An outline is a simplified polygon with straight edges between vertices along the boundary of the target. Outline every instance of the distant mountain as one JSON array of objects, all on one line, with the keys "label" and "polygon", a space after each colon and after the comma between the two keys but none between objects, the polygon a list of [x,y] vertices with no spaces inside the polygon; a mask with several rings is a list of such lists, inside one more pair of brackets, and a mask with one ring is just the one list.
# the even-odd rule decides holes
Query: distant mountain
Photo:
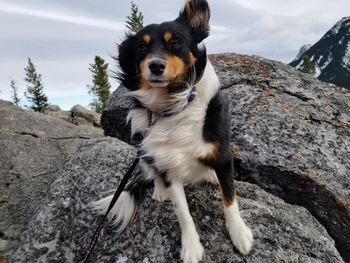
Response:
[{"label": "distant mountain", "polygon": [[[309,56],[311,60],[315,63],[316,71],[316,77],[323,81],[332,83],[343,87],[350,88],[350,16],[343,18],[338,22],[315,44],[308,49],[303,53]],[[290,65],[299,69],[302,66],[303,60],[301,55],[300,57],[291,62]]]},{"label": "distant mountain", "polygon": [[293,61],[300,59],[305,52],[313,45],[309,44],[305,44],[307,45],[303,45],[300,49],[296,57]]}]

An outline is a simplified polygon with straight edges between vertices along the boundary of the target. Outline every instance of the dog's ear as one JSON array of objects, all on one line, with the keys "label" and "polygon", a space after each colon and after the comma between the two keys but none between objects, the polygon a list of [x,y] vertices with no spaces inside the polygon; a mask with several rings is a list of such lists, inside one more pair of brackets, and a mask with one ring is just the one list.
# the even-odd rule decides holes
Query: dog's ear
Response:
[{"label": "dog's ear", "polygon": [[135,83],[137,80],[136,81],[137,71],[137,67],[135,63],[135,45],[134,47],[135,40],[135,36],[133,35],[127,35],[125,39],[119,46],[119,54],[117,58],[121,71],[121,72],[117,73],[117,78],[120,82],[120,83],[126,87],[131,90],[134,90],[136,87]]},{"label": "dog's ear", "polygon": [[124,41],[120,44],[118,48],[119,50],[118,60],[120,67],[123,72],[124,73],[130,76],[135,76],[136,74],[135,60],[134,43],[133,45],[135,36],[133,35],[127,35]]},{"label": "dog's ear", "polygon": [[187,1],[177,20],[184,21],[190,29],[192,37],[193,37],[196,43],[199,43],[209,35],[209,26],[210,10],[208,4],[206,0],[191,0]]}]

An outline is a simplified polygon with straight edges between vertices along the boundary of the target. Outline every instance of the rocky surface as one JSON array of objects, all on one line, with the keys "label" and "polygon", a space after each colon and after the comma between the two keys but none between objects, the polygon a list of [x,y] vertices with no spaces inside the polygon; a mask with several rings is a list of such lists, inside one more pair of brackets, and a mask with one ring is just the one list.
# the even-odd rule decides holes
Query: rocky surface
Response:
[{"label": "rocky surface", "polygon": [[[230,104],[232,120],[232,146],[235,157],[235,166],[239,179],[251,182],[258,185],[289,203],[304,206],[325,226],[328,232],[336,242],[337,247],[346,262],[350,262],[350,91],[319,81],[311,76],[300,72],[285,64],[257,57],[245,56],[233,54],[211,55],[210,57],[222,83],[222,92]],[[110,102],[102,116],[102,126],[106,135],[115,136],[130,143],[125,117],[130,103],[122,96],[125,90],[119,87],[112,95]]]},{"label": "rocky surface", "polygon": [[127,114],[130,107],[134,102],[124,94],[128,91],[124,86],[119,86],[111,95],[103,112],[101,118],[101,125],[103,129],[106,136],[116,137],[124,141],[132,144],[130,137],[130,125],[127,124],[126,121]]},{"label": "rocky surface", "polygon": [[77,125],[86,125],[96,127],[101,127],[101,121],[100,123],[101,115],[101,114],[91,111],[78,104],[74,106],[73,106],[70,111],[65,111],[61,110],[59,106],[55,105],[52,105],[47,108],[44,112],[45,114],[62,119],[70,123]]},{"label": "rocky surface", "polygon": [[310,76],[299,72],[284,64],[255,57],[228,55],[212,56],[218,72],[232,72],[239,76],[231,75],[234,79],[241,78],[240,84],[230,86],[222,92],[231,105],[232,127],[232,146],[238,160],[236,164],[242,178],[259,185],[290,203],[302,205],[308,209],[327,229],[336,242],[339,250],[346,261],[350,261],[350,91],[321,82]]},{"label": "rocky surface", "polygon": [[100,118],[101,120],[101,114],[91,111],[78,104],[78,105],[73,106],[71,110],[70,110],[72,118],[72,123],[76,125],[91,125],[91,124],[95,127],[101,127]]},{"label": "rocky surface", "polygon": [[[116,186],[135,156],[135,149],[125,143],[113,138],[92,139],[81,147],[77,153],[58,171],[47,195],[33,217],[22,237],[21,244],[9,262],[77,262],[84,253],[99,219],[87,207],[88,203],[104,195]],[[230,242],[226,233],[221,199],[218,187],[208,184],[186,187],[190,209],[206,252],[203,262],[343,262],[326,230],[316,221],[306,209],[288,204],[255,186],[248,183],[237,182],[238,193],[242,216],[253,230],[255,237],[255,244],[251,253],[246,258],[239,255]],[[167,202],[159,204],[151,199],[151,191],[149,191],[133,222],[122,235],[117,235],[114,228],[107,225],[103,228],[99,241],[89,262],[179,262],[179,254],[181,243],[179,226],[171,204]]]},{"label": "rocky surface", "polygon": [[34,209],[45,196],[54,177],[54,173],[61,168],[64,162],[69,155],[75,152],[80,145],[89,139],[102,136],[102,130],[96,128],[85,126],[77,126],[66,122],[55,117],[23,110],[13,105],[12,103],[0,100],[0,204],[0,257],[9,254],[11,249],[15,247],[22,232],[29,219],[32,215]]}]

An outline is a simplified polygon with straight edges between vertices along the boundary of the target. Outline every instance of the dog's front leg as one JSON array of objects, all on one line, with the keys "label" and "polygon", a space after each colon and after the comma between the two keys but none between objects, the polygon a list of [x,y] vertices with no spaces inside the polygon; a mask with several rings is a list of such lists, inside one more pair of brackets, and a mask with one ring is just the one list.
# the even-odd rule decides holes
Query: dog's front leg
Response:
[{"label": "dog's front leg", "polygon": [[224,204],[224,210],[226,222],[226,226],[229,233],[232,241],[235,246],[241,254],[246,255],[250,252],[253,244],[253,236],[251,231],[249,227],[247,227],[240,215],[236,195],[234,188],[233,168],[232,157],[230,153],[227,151],[222,153],[216,164],[215,170],[217,174],[219,181]]},{"label": "dog's front leg", "polygon": [[170,186],[168,188],[168,192],[173,204],[175,212],[178,218],[180,224],[182,236],[182,242],[181,257],[184,263],[197,263],[202,259],[203,255],[203,248],[200,242],[199,237],[189,210],[182,182],[178,181],[172,181]]}]

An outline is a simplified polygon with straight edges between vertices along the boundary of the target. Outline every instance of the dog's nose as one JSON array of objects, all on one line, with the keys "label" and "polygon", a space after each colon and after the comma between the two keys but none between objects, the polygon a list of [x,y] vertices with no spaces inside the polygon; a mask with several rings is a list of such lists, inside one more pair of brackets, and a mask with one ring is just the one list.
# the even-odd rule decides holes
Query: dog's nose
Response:
[{"label": "dog's nose", "polygon": [[153,74],[158,76],[164,73],[165,69],[165,61],[160,59],[156,59],[149,62],[148,66],[150,70]]}]

